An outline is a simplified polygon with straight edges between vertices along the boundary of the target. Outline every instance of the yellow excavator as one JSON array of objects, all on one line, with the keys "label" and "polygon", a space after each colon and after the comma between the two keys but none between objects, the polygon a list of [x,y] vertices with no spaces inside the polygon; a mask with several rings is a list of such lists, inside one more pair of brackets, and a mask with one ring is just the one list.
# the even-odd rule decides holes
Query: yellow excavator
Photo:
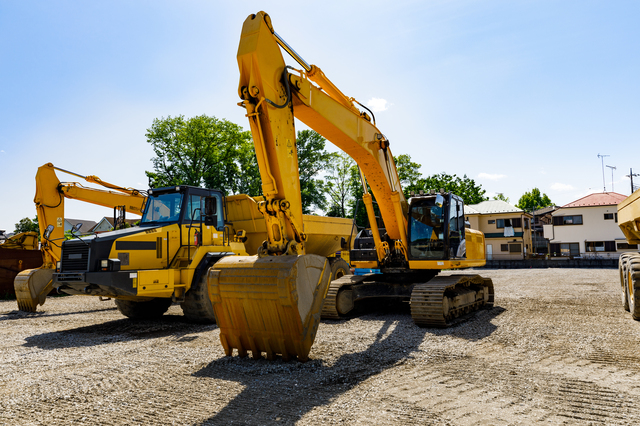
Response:
[{"label": "yellow excavator", "polygon": [[[355,105],[364,106],[341,92],[317,66],[308,64],[275,32],[269,15],[261,12],[248,17],[243,25],[237,57],[240,72],[239,95],[249,121],[261,176],[264,199],[257,205],[266,223],[267,238],[256,256],[232,256],[218,261],[208,272],[209,291],[220,330],[220,338],[226,354],[230,356],[235,348],[242,357],[250,350],[253,356],[273,359],[278,353],[286,360],[294,357],[306,361],[321,317],[338,318],[349,313],[357,301],[377,297],[393,297],[409,301],[416,325],[443,327],[462,316],[483,307],[492,306],[494,294],[491,280],[474,274],[437,276],[441,270],[466,268],[485,265],[484,234],[466,227],[462,198],[442,190],[417,195],[405,200],[388,140],[376,126],[373,113],[361,112]],[[299,119],[353,158],[359,166],[370,228],[360,232],[351,245],[350,259],[352,267],[380,269],[380,274],[361,276],[346,275],[332,282],[327,260],[308,251],[305,219],[302,214],[294,118]],[[290,54],[302,69],[286,66],[281,49]],[[384,225],[377,226],[373,200],[374,196]]]},{"label": "yellow excavator", "polygon": [[[14,287],[19,309],[28,312],[35,312],[38,305],[44,304],[47,296],[53,288],[52,277],[57,264],[61,259],[61,246],[65,237],[64,224],[64,208],[65,198],[72,199],[112,208],[117,212],[116,218],[123,218],[123,211],[141,215],[147,197],[141,192],[135,189],[122,187],[103,181],[96,176],[84,176],[56,167],[51,162],[39,167],[36,176],[36,192],[34,200],[36,207],[41,238],[41,247],[43,263],[40,268],[23,270],[17,275],[14,281]],[[94,183],[116,191],[95,189],[83,186],[76,182],[60,182],[56,174],[56,170],[85,179],[88,183]],[[37,234],[35,238],[37,244]]]}]

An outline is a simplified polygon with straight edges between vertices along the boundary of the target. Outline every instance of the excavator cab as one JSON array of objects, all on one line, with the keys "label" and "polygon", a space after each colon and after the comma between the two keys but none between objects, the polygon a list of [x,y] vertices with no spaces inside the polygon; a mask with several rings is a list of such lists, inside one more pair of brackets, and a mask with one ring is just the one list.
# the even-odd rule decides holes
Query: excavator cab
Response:
[{"label": "excavator cab", "polygon": [[466,257],[465,241],[464,204],[461,198],[455,194],[442,193],[410,198],[408,231],[409,251],[409,260],[446,260]]}]

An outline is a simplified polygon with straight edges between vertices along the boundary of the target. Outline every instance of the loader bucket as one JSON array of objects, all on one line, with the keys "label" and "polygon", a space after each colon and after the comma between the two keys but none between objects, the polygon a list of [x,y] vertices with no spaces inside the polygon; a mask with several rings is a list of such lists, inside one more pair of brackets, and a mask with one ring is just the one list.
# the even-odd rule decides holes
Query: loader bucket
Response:
[{"label": "loader bucket", "polygon": [[231,256],[225,257],[212,266],[208,273],[209,292],[220,331],[220,339],[227,356],[232,355],[234,347],[243,358],[250,350],[254,358],[259,358],[265,352],[268,359],[272,359],[280,353],[285,361],[297,356],[300,361],[306,361],[319,324],[322,304],[328,288],[331,272],[327,258],[315,255],[273,256],[259,258],[255,256]]},{"label": "loader bucket", "polygon": [[41,305],[45,303],[47,295],[52,289],[52,275],[55,270],[43,268],[37,269],[30,269],[22,271],[17,275],[14,281],[14,287],[19,310],[30,312],[36,312],[37,305]]}]

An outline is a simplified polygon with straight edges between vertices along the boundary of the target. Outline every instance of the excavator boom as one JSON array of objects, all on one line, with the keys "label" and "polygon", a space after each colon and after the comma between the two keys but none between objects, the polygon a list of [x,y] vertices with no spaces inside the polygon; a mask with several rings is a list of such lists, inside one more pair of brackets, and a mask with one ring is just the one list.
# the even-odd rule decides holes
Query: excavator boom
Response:
[{"label": "excavator boom", "polygon": [[[457,316],[493,303],[492,282],[477,276],[458,275],[449,279],[434,279],[440,270],[484,265],[484,237],[480,232],[465,229],[462,199],[454,194],[440,192],[417,197],[410,203],[405,199],[388,140],[374,123],[373,116],[359,110],[354,99],[347,96],[330,81],[318,66],[309,64],[274,31],[269,15],[261,12],[248,17],[243,24],[237,58],[240,72],[239,95],[249,120],[262,180],[264,200],[258,205],[267,225],[267,239],[254,257],[231,257],[218,262],[209,273],[210,292],[226,353],[230,355],[235,347],[242,357],[250,349],[255,357],[266,351],[268,358],[279,352],[286,358],[295,356],[305,361],[314,338],[319,315],[334,319],[353,307],[353,301],[383,294],[411,301],[414,321],[421,326],[441,326]],[[352,261],[351,265],[382,269],[381,280],[345,276],[326,285],[328,266],[304,258],[312,255],[307,248],[300,190],[294,118],[298,118],[354,159],[360,169],[364,194],[363,199],[371,226],[372,252]],[[288,52],[303,69],[298,70],[286,65],[281,50]],[[373,205],[374,196],[384,223],[383,233],[378,227]],[[309,295],[326,300],[322,304],[310,299],[303,307],[299,302]],[[289,307],[295,308],[292,314],[284,314]]]},{"label": "excavator boom", "polygon": [[[146,198],[140,191],[130,188],[126,188],[105,182],[95,176],[84,176],[58,168],[50,162],[38,168],[36,176],[36,193],[34,199],[36,207],[41,239],[41,247],[43,258],[43,264],[40,268],[21,271],[14,280],[14,287],[19,309],[28,312],[35,312],[38,305],[44,304],[47,295],[52,289],[51,279],[57,262],[61,260],[61,244],[64,237],[64,206],[65,198],[77,200],[106,207],[112,207],[123,206],[127,212],[141,215]],[[76,182],[64,183],[60,182],[55,172],[57,170],[83,178],[88,182],[99,184],[116,191],[109,191],[85,187]]]}]

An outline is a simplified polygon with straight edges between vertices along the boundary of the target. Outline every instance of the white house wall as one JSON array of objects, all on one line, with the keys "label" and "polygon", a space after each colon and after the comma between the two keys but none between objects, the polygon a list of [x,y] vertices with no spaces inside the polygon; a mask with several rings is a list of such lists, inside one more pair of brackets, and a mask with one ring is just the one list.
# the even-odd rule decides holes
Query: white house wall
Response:
[{"label": "white house wall", "polygon": [[553,225],[553,231],[554,239],[550,240],[550,243],[579,243],[580,251],[581,255],[589,255],[596,254],[604,256],[612,255],[617,256],[615,252],[592,252],[586,253],[585,241],[616,241],[616,243],[626,241],[623,234],[615,220],[604,220],[605,213],[617,213],[617,206],[582,207],[566,208],[560,209],[553,214],[554,217],[563,216],[575,216],[582,215],[583,225]]}]

